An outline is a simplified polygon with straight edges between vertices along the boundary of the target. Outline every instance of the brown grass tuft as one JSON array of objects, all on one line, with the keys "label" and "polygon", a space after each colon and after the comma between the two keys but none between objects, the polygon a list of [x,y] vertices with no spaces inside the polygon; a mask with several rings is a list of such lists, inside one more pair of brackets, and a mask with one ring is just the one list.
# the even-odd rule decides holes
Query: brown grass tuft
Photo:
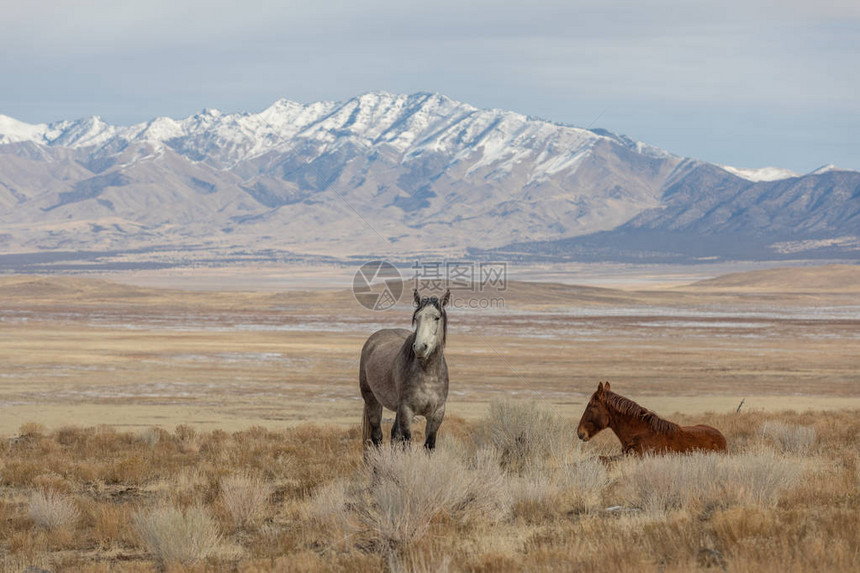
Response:
[{"label": "brown grass tuft", "polygon": [[816,432],[813,427],[805,426],[790,425],[779,421],[766,421],[760,428],[759,433],[768,439],[783,452],[791,454],[805,455],[811,451],[816,441]]},{"label": "brown grass tuft", "polygon": [[134,526],[143,543],[151,554],[163,563],[171,563],[192,564],[201,561],[217,549],[220,539],[216,524],[207,511],[201,507],[193,507],[183,511],[174,507],[166,506],[155,509],[136,513],[133,518]]},{"label": "brown grass tuft", "polygon": [[481,513],[485,519],[497,519],[504,510],[501,486],[501,474],[483,462],[469,468],[449,451],[440,448],[431,456],[418,446],[411,448],[387,447],[369,452],[367,476],[370,485],[359,511],[372,536],[384,544],[398,546],[406,545],[422,537],[436,518],[443,516],[454,519],[467,519],[475,512]]},{"label": "brown grass tuft", "polygon": [[700,508],[709,505],[723,506],[736,505],[774,505],[782,494],[799,480],[803,473],[803,468],[794,461],[785,459],[774,453],[765,451],[760,453],[747,453],[733,456],[711,453],[696,453],[684,455],[649,456],[626,459],[620,469],[619,495],[623,503],[650,511],[664,511],[686,507]]},{"label": "brown grass tuft", "polygon": [[542,407],[535,402],[500,400],[491,403],[488,419],[480,425],[476,434],[476,439],[480,445],[493,447],[498,451],[502,465],[511,471],[520,472],[531,464],[542,461],[549,457],[556,457],[578,441],[570,423]]},{"label": "brown grass tuft", "polygon": [[232,519],[233,524],[237,527],[249,527],[257,525],[264,519],[268,510],[268,499],[271,494],[271,485],[263,479],[248,473],[240,473],[222,479],[220,484],[221,494],[221,501]]},{"label": "brown grass tuft", "polygon": [[44,490],[32,493],[28,503],[28,514],[37,526],[53,530],[72,526],[80,518],[80,512],[71,498],[63,494],[50,490]]}]

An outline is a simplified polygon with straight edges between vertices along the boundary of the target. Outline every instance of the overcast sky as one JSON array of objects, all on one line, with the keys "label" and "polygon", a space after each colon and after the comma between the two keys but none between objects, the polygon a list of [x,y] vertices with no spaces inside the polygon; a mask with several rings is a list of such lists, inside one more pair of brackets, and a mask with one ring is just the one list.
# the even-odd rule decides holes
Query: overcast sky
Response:
[{"label": "overcast sky", "polygon": [[472,1],[208,0],[204,2],[184,0],[0,0],[0,113],[33,123],[98,115],[111,123],[132,124],[158,116],[185,117],[209,106],[227,112],[260,111],[280,97],[297,101],[342,100],[372,90],[406,93],[431,90],[482,108],[502,108],[584,127],[603,127],[682,155],[742,167],[778,166],[805,172],[827,163],[860,170],[860,0],[774,1],[747,0],[697,1]]}]

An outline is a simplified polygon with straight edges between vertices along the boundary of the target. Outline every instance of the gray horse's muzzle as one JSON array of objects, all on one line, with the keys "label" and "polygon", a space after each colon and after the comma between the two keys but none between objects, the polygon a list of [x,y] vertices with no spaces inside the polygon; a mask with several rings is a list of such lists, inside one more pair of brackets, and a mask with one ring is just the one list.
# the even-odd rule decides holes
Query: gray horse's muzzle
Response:
[{"label": "gray horse's muzzle", "polygon": [[418,358],[422,359],[426,358],[428,345],[424,344],[414,343],[412,346],[413,350]]}]

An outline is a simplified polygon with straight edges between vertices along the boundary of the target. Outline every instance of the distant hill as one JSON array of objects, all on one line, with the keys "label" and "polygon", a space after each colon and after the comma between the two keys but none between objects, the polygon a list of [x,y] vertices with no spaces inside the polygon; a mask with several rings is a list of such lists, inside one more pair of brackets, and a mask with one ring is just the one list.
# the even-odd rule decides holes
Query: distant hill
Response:
[{"label": "distant hill", "polygon": [[615,229],[552,241],[515,243],[493,251],[498,255],[571,259],[590,261],[613,260],[619,261],[684,263],[720,259],[746,260],[815,259],[860,259],[860,172],[821,169],[809,175],[772,181],[751,181],[727,175],[725,170],[709,164],[693,163],[679,167],[674,180],[667,181],[659,207],[645,210]]},{"label": "distant hill", "polygon": [[807,292],[860,293],[860,266],[848,265],[828,265],[826,266],[782,268],[729,274],[711,279],[699,281],[683,288],[687,290],[701,291],[706,290],[719,290],[723,291],[734,290],[748,291]]}]

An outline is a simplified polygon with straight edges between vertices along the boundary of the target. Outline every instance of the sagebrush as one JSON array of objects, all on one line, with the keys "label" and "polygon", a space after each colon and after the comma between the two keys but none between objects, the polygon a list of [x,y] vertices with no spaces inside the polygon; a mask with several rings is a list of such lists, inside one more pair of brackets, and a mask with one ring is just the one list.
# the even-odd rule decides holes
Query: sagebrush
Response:
[{"label": "sagebrush", "polygon": [[724,431],[732,453],[609,459],[618,454],[618,440],[606,432],[583,446],[572,433],[573,422],[558,418],[549,407],[509,401],[495,404],[486,418],[471,423],[449,416],[433,455],[418,448],[382,448],[364,460],[358,430],[307,425],[278,432],[255,427],[241,432],[203,431],[186,426],[125,434],[106,427],[46,429],[31,423],[13,440],[0,441],[0,562],[6,571],[24,571],[30,566],[53,571],[160,570],[329,571],[540,571],[544,570],[667,571],[714,570],[780,572],[798,570],[854,571],[860,569],[860,454],[855,440],[860,431],[859,412],[714,414],[695,418]]}]

